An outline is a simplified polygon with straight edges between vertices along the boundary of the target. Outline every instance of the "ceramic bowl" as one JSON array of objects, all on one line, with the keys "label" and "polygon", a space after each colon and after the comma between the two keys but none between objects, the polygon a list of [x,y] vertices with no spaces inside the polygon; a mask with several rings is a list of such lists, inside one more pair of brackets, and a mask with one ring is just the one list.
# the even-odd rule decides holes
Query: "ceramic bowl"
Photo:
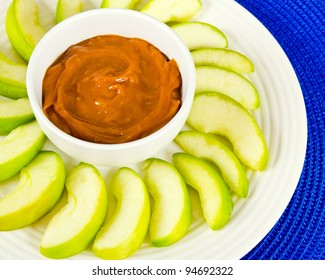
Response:
[{"label": "ceramic bowl", "polygon": [[[94,9],[73,16],[61,22],[48,31],[35,48],[28,65],[26,82],[28,94],[33,111],[40,126],[51,142],[66,154],[76,159],[96,165],[110,166],[121,166],[140,162],[153,156],[168,145],[183,127],[190,111],[195,89],[195,67],[190,52],[183,42],[170,27],[152,17],[136,11],[124,9]],[[102,34],[116,34],[121,36],[142,38],[155,46],[169,58],[174,58],[178,64],[182,80],[182,104],[178,112],[167,124],[157,131],[144,138],[130,142],[118,144],[101,144],[84,141],[65,133],[53,124],[45,115],[42,110],[42,84],[45,73],[48,68],[68,47],[86,39]]]}]

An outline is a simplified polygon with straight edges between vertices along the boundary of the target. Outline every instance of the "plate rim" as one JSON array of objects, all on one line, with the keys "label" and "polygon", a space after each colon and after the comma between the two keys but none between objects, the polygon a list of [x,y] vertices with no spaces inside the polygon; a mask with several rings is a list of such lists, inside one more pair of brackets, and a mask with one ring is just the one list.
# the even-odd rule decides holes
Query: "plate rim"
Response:
[{"label": "plate rim", "polygon": [[[245,246],[242,246],[241,253],[238,252],[231,257],[238,259],[242,257],[246,254],[258,244],[266,235],[270,231],[277,221],[282,215],[290,201],[293,195],[299,181],[303,169],[306,154],[307,144],[307,136],[308,132],[307,117],[306,107],[304,103],[303,94],[297,77],[289,59],[280,45],[267,28],[252,14],[245,8],[235,1],[223,0],[219,0],[220,3],[212,5],[227,5],[235,7],[235,9],[239,10],[252,22],[268,36],[268,40],[271,40],[277,47],[277,52],[282,55],[281,59],[288,65],[285,66],[291,69],[289,74],[295,82],[295,91],[299,92],[299,102],[301,107],[303,103],[304,111],[304,129],[306,132],[303,139],[301,139],[301,146],[304,146],[304,151],[300,153],[299,158],[299,172],[297,169],[296,173],[300,175],[295,177],[296,185],[290,189],[286,197],[281,203],[281,210],[279,209],[276,214],[273,215],[272,222],[269,222],[269,226],[264,226],[263,231],[258,234],[254,239],[255,240],[248,243],[250,244],[245,244]],[[84,257],[87,259],[92,256],[87,253],[81,256],[79,255],[71,258],[81,259]],[[203,0],[202,3],[207,6],[202,8],[208,8],[208,5],[211,5],[213,0]],[[136,253],[128,259],[128,260],[141,258],[141,253]],[[176,249],[170,248],[167,249],[173,251]],[[199,18],[203,15],[199,14],[198,17]],[[43,256],[39,255],[39,258],[43,258]],[[2,257],[0,251],[0,259]],[[185,241],[190,237],[188,236]],[[302,154],[304,155],[302,160]],[[31,230],[29,229],[27,232]],[[1,231],[0,234],[1,237]]]}]

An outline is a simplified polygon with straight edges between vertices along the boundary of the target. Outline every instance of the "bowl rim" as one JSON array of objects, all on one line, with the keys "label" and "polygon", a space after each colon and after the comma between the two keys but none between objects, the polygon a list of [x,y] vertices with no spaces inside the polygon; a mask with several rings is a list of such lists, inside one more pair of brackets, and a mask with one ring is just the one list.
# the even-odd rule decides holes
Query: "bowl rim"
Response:
[{"label": "bowl rim", "polygon": [[[149,15],[134,10],[117,8],[111,8],[109,9],[94,9],[82,12],[72,16],[55,25],[43,36],[36,46],[32,54],[27,67],[26,84],[29,99],[36,119],[42,128],[43,123],[51,133],[61,138],[65,141],[86,149],[106,150],[112,150],[116,151],[116,149],[134,148],[156,140],[177,125],[179,117],[181,119],[187,116],[191,107],[194,97],[196,81],[196,75],[194,62],[189,50],[182,40],[168,25]],[[190,65],[189,69],[186,69],[189,79],[188,92],[185,99],[182,91],[182,103],[180,108],[170,121],[156,131],[142,138],[127,142],[121,143],[99,143],[83,140],[64,132],[50,121],[45,115],[42,109],[42,105],[37,100],[37,94],[35,94],[33,79],[34,73],[32,73],[37,64],[38,57],[38,53],[45,43],[52,40],[50,38],[62,29],[76,21],[81,21],[89,17],[94,17],[97,15],[113,15],[125,15],[144,18],[143,19],[156,25],[168,33],[170,37],[174,39],[184,50],[184,54],[187,60],[186,64]],[[182,83],[184,82],[181,70]]]}]

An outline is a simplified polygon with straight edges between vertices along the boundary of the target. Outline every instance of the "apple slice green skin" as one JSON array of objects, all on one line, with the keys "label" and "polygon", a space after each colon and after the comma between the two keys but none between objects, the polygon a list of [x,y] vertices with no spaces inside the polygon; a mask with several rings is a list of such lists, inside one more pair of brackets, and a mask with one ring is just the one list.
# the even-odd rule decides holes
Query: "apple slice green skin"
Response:
[{"label": "apple slice green skin", "polygon": [[246,198],[248,193],[248,187],[249,185],[245,168],[233,151],[217,138],[208,134],[196,131],[183,131],[178,134],[174,140],[184,151],[194,156],[210,161],[216,165],[220,170],[223,178],[229,188],[240,197]]},{"label": "apple slice green skin", "polygon": [[30,121],[34,119],[34,115],[29,102],[28,98],[21,98],[21,99],[5,101],[0,99],[0,135],[5,135],[9,133],[14,129],[21,125]]},{"label": "apple slice green skin", "polygon": [[204,216],[207,223],[212,230],[220,229],[226,225],[230,219],[233,207],[232,197],[230,192],[223,179],[210,164],[206,161],[186,153],[175,153],[173,156],[173,160],[176,167],[177,168],[187,184],[191,186],[198,191]]},{"label": "apple slice green skin", "polygon": [[34,121],[24,124],[16,128],[10,132],[7,136],[0,140],[0,182],[10,178],[19,173],[19,171],[33,159],[38,153],[42,148],[47,138],[35,120]]},{"label": "apple slice green skin", "polygon": [[154,207],[150,222],[150,234],[151,242],[154,246],[159,247],[168,246],[178,241],[188,232],[191,222],[191,203],[189,193],[186,185],[182,177],[173,165],[163,160],[156,158],[151,158],[146,160],[144,164],[145,180],[149,192],[152,196],[154,201]]},{"label": "apple slice green skin", "polygon": [[35,222],[50,211],[54,207],[61,197],[64,188],[65,176],[65,168],[64,163],[59,155],[52,151],[42,151],[25,167],[21,170],[19,182],[14,190],[0,199],[0,230],[7,231],[22,228]]},{"label": "apple slice green skin", "polygon": [[145,13],[158,19],[163,22],[180,21],[184,21],[188,20],[193,17],[199,12],[202,7],[202,4],[200,0],[150,0],[141,10],[141,12]]},{"label": "apple slice green skin", "polygon": [[[135,10],[141,11],[143,8],[150,0],[140,0],[136,1],[136,2],[133,8]],[[102,0],[104,1],[106,0]]]},{"label": "apple slice green skin", "polygon": [[102,0],[101,6],[99,7],[104,8],[120,8],[133,9],[135,5],[138,1],[139,0]]},{"label": "apple slice green skin", "polygon": [[255,86],[247,79],[243,76],[235,72],[225,69],[213,66],[196,66],[196,93],[213,91],[221,93],[226,95],[234,99],[248,109],[257,109],[260,105],[260,101],[258,92]]},{"label": "apple slice green skin", "polygon": [[20,56],[27,62],[28,62],[33,51],[35,47],[38,42],[46,32],[40,23],[39,18],[38,11],[38,7],[37,3],[33,0],[13,0],[7,11],[6,20],[6,31],[9,39],[13,47]]},{"label": "apple slice green skin", "polygon": [[66,186],[68,193],[68,203],[53,217],[48,225],[41,241],[40,251],[44,256],[55,259],[70,257],[83,251],[91,242],[99,230],[105,218],[107,211],[107,191],[105,183],[99,171],[93,166],[82,162],[72,169],[66,180]]},{"label": "apple slice green skin", "polygon": [[199,131],[206,133],[218,134],[228,138],[232,145],[235,153],[243,164],[252,169],[257,171],[261,171],[265,169],[267,165],[269,156],[268,153],[268,148],[262,131],[253,116],[239,103],[233,99],[223,94],[212,92],[207,92],[205,93],[197,94],[194,98],[193,104],[187,122],[190,126]]},{"label": "apple slice green skin", "polygon": [[170,26],[179,36],[183,40],[186,45],[191,51],[196,49],[205,48],[225,48],[228,46],[228,42],[227,38],[223,32],[219,29],[211,24],[204,22],[192,21],[194,22],[183,22]]},{"label": "apple slice green skin", "polygon": [[114,260],[126,258],[135,252],[142,244],[148,230],[150,218],[150,204],[148,191],[141,177],[133,170],[127,167],[121,167],[114,175],[110,187],[117,200],[117,207],[114,214],[106,223],[102,228],[97,235],[93,245],[93,251],[95,255],[103,259],[110,259]]},{"label": "apple slice green skin", "polygon": [[58,23],[71,16],[79,13],[82,12],[83,8],[83,1],[81,0],[58,0],[56,8],[56,19],[57,23]]},{"label": "apple slice green skin", "polygon": [[14,62],[10,60],[4,55],[0,52],[0,95],[10,98],[15,99],[27,97],[26,83],[26,79],[27,65],[19,63]]},{"label": "apple slice green skin", "polygon": [[14,2],[12,2],[7,11],[6,20],[6,32],[11,43],[11,44],[15,50],[19,55],[19,56],[27,62],[28,62],[32,53],[34,49],[34,47],[25,39],[19,26],[17,20],[15,13],[15,7]]},{"label": "apple slice green skin", "polygon": [[227,69],[241,74],[254,72],[254,65],[251,60],[244,55],[236,51],[228,49],[220,48],[202,48],[200,49],[196,49],[191,52],[194,62],[196,66],[214,66]]}]

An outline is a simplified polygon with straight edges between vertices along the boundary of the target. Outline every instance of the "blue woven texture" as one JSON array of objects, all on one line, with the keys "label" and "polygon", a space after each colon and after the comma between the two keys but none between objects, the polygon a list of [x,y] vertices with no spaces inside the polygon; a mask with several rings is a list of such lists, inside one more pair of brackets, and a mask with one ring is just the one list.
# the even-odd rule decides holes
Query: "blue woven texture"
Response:
[{"label": "blue woven texture", "polygon": [[235,0],[253,14],[273,35],[288,56],[299,80],[303,93],[307,112],[308,132],[308,147],[303,170],[296,190],[290,202],[282,216],[265,238],[242,259],[301,259],[306,260],[325,259],[325,0],[275,0]]}]

